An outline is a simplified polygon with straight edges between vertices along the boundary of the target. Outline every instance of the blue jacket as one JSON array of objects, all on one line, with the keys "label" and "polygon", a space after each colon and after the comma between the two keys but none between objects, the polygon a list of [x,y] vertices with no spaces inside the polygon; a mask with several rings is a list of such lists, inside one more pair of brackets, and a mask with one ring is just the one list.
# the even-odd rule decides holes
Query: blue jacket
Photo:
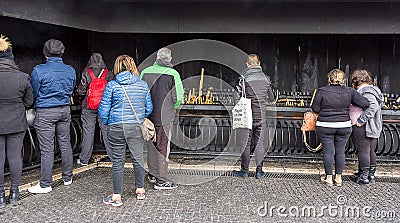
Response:
[{"label": "blue jacket", "polygon": [[124,71],[116,75],[115,79],[109,82],[104,90],[98,111],[99,116],[103,124],[106,125],[128,123],[136,124],[138,123],[134,114],[126,98],[121,86],[123,85],[142,124],[145,117],[147,117],[151,114],[153,107],[150,91],[146,82],[140,80],[139,76],[134,75],[127,71]]},{"label": "blue jacket", "polygon": [[76,74],[74,69],[70,66],[63,63],[62,58],[56,57],[48,57],[45,64],[35,66],[32,72],[31,77],[31,84],[33,89],[34,101],[35,108],[48,108],[62,106],[66,105],[70,105],[71,99],[76,81]]}]

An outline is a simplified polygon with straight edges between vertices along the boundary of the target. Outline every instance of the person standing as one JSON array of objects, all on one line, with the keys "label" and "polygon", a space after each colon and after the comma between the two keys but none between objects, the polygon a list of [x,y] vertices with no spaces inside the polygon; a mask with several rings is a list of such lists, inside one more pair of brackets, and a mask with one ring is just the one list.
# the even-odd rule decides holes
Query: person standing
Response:
[{"label": "person standing", "polygon": [[115,80],[110,81],[107,85],[102,97],[98,111],[100,117],[103,125],[107,125],[107,134],[110,145],[112,149],[112,165],[113,193],[103,199],[103,203],[115,206],[122,206],[122,201],[121,196],[122,190],[126,148],[127,144],[131,154],[132,163],[134,168],[135,182],[135,192],[138,200],[145,198],[144,179],[144,157],[143,153],[144,141],[140,126],[137,119],[142,123],[145,117],[149,116],[153,109],[151,94],[147,84],[139,78],[139,72],[138,72],[133,58],[127,55],[121,55],[116,60],[114,66]]},{"label": "person standing", "polygon": [[6,201],[4,187],[4,171],[5,159],[7,158],[10,170],[11,185],[9,198],[10,204],[16,205],[19,197],[19,186],[21,178],[23,163],[21,154],[22,150],[23,141],[28,125],[26,117],[26,109],[32,105],[33,101],[32,87],[29,81],[29,75],[18,70],[18,68],[14,61],[11,44],[7,37],[0,35],[0,99],[0,114],[2,114],[0,117],[0,208],[6,207]]},{"label": "person standing", "polygon": [[252,115],[253,117],[252,129],[246,130],[245,138],[241,139],[242,143],[241,170],[239,171],[234,170],[233,173],[235,176],[244,178],[248,177],[250,158],[250,154],[252,138],[254,138],[255,150],[254,150],[256,162],[256,174],[255,178],[258,179],[266,175],[265,174],[262,169],[265,152],[264,143],[264,136],[266,128],[266,106],[271,105],[274,101],[274,97],[271,86],[270,78],[263,72],[258,55],[254,54],[250,54],[248,57],[246,62],[247,68],[243,73],[241,82],[244,80],[246,97],[251,100]]},{"label": "person standing", "polygon": [[89,86],[93,79],[92,77],[103,79],[107,82],[111,81],[113,78],[113,72],[109,71],[108,70],[104,61],[100,53],[93,53],[90,58],[85,69],[83,70],[81,82],[76,91],[78,95],[85,96],[82,102],[82,112],[81,116],[83,131],[82,149],[80,153],[78,158],[77,163],[84,166],[88,164],[92,154],[93,149],[94,139],[96,120],[98,119],[99,126],[101,130],[103,140],[107,154],[111,159],[112,152],[110,148],[109,143],[107,137],[107,131],[106,126],[103,125],[98,116],[97,108],[90,108],[87,103]]},{"label": "person standing", "polygon": [[161,48],[157,53],[157,58],[153,66],[148,67],[141,72],[141,79],[145,81],[148,84],[153,100],[154,109],[149,118],[154,124],[156,132],[156,142],[153,144],[147,142],[148,156],[147,160],[149,171],[148,179],[154,184],[154,189],[174,189],[179,185],[167,179],[168,161],[169,150],[172,127],[175,116],[175,111],[179,106],[183,97],[183,86],[178,72],[174,69],[171,62],[172,58],[171,50],[167,48]]},{"label": "person standing", "polygon": [[34,67],[31,76],[31,84],[33,89],[34,101],[34,105],[36,112],[36,116],[34,126],[36,130],[41,153],[41,162],[40,181],[37,185],[27,188],[30,193],[47,193],[52,191],[52,170],[54,162],[54,137],[56,137],[58,146],[61,152],[62,162],[62,179],[65,186],[72,184],[73,154],[70,141],[70,123],[71,119],[70,108],[71,99],[76,81],[76,74],[74,68],[63,63],[62,56],[64,52],[65,48],[61,41],[54,39],[49,39],[44,45],[43,52],[46,59],[46,63]]},{"label": "person standing", "polygon": [[352,104],[366,110],[370,103],[359,93],[352,88],[345,86],[346,75],[342,70],[334,69],[328,73],[328,85],[319,89],[316,94],[312,106],[312,110],[319,115],[318,116],[316,126],[316,133],[323,146],[323,153],[325,176],[320,177],[322,182],[329,186],[333,186],[333,161],[335,160],[335,183],[338,187],[342,185],[342,177],[341,177],[345,163],[345,147],[352,131],[351,123],[349,115],[349,106]]},{"label": "person standing", "polygon": [[377,144],[377,140],[380,136],[383,126],[382,117],[383,95],[378,87],[372,85],[372,78],[368,71],[359,69],[357,69],[352,74],[351,82],[353,87],[364,97],[370,102],[370,106],[359,115],[359,118],[355,117],[352,135],[351,135],[353,143],[357,151],[359,164],[359,172],[352,177],[349,178],[354,182],[361,185],[367,185],[375,182],[375,175],[377,160],[375,150]]}]

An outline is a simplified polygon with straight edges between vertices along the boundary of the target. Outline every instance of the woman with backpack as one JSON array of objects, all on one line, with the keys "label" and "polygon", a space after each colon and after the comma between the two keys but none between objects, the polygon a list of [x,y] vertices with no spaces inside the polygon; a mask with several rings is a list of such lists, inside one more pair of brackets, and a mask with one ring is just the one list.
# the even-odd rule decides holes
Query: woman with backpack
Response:
[{"label": "woman with backpack", "polygon": [[103,203],[115,206],[121,206],[122,202],[121,198],[126,149],[128,144],[134,169],[135,181],[135,191],[137,199],[140,200],[145,198],[144,179],[144,158],[143,153],[144,141],[141,129],[138,121],[143,124],[144,119],[150,115],[153,109],[151,94],[147,83],[141,80],[133,58],[127,55],[121,55],[116,60],[114,66],[115,79],[108,83],[103,95],[98,111],[103,125],[107,125],[107,133],[109,142],[112,149],[112,163],[113,193],[103,199]]},{"label": "woman with backpack", "polygon": [[99,120],[98,122],[102,133],[102,137],[108,155],[111,159],[111,151],[107,137],[107,133],[106,126],[102,125],[102,124],[98,116],[97,110],[104,90],[107,83],[113,79],[113,73],[107,69],[106,65],[100,53],[93,53],[90,58],[85,68],[82,73],[80,85],[78,87],[77,94],[85,97],[82,102],[82,112],[81,116],[83,131],[82,149],[78,159],[77,163],[84,166],[88,164],[92,154],[93,149],[94,139],[96,120]]}]

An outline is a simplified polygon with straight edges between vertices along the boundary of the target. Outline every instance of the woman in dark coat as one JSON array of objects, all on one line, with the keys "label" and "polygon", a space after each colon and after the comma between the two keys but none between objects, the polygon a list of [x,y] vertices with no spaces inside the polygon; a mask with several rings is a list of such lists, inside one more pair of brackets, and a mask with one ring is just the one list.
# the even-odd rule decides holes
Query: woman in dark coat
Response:
[{"label": "woman in dark coat", "polygon": [[0,208],[5,207],[6,203],[4,187],[4,168],[7,149],[7,157],[9,165],[11,178],[10,199],[10,204],[17,204],[19,193],[18,189],[21,178],[22,168],[22,158],[21,154],[23,141],[28,125],[26,118],[26,109],[33,104],[33,97],[32,88],[29,81],[29,75],[18,70],[18,68],[14,61],[11,44],[6,37],[0,35],[0,114],[2,114],[0,117]]}]

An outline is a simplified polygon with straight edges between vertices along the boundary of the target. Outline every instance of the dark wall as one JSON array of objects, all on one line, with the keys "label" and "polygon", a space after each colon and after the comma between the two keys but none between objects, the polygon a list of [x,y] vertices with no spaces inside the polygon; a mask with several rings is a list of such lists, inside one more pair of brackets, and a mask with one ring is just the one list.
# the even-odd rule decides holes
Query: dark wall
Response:
[{"label": "dark wall", "polygon": [[[194,34],[172,33],[168,34],[132,33],[102,33],[5,17],[0,17],[0,33],[9,37],[12,41],[17,62],[23,71],[30,73],[34,65],[44,62],[42,51],[43,43],[50,38],[60,39],[66,46],[64,58],[65,62],[73,66],[79,75],[92,52],[99,52],[103,54],[109,69],[112,69],[113,62],[118,55],[125,53],[131,55],[140,63],[159,48],[184,40],[195,39],[213,39],[231,44],[248,53],[259,53],[263,68],[271,78],[274,87],[282,91],[305,91],[309,92],[318,87],[326,85],[327,81],[326,75],[329,70],[338,67],[349,73],[356,68],[364,68],[370,70],[377,79],[378,84],[384,92],[389,93],[400,94],[400,70],[399,55],[400,35],[346,35],[266,34],[236,34],[216,33],[208,34],[202,33]],[[239,76],[225,66],[202,61],[195,61],[175,66],[181,73],[183,79],[199,74],[203,66],[206,74],[220,77],[233,85]]]}]

